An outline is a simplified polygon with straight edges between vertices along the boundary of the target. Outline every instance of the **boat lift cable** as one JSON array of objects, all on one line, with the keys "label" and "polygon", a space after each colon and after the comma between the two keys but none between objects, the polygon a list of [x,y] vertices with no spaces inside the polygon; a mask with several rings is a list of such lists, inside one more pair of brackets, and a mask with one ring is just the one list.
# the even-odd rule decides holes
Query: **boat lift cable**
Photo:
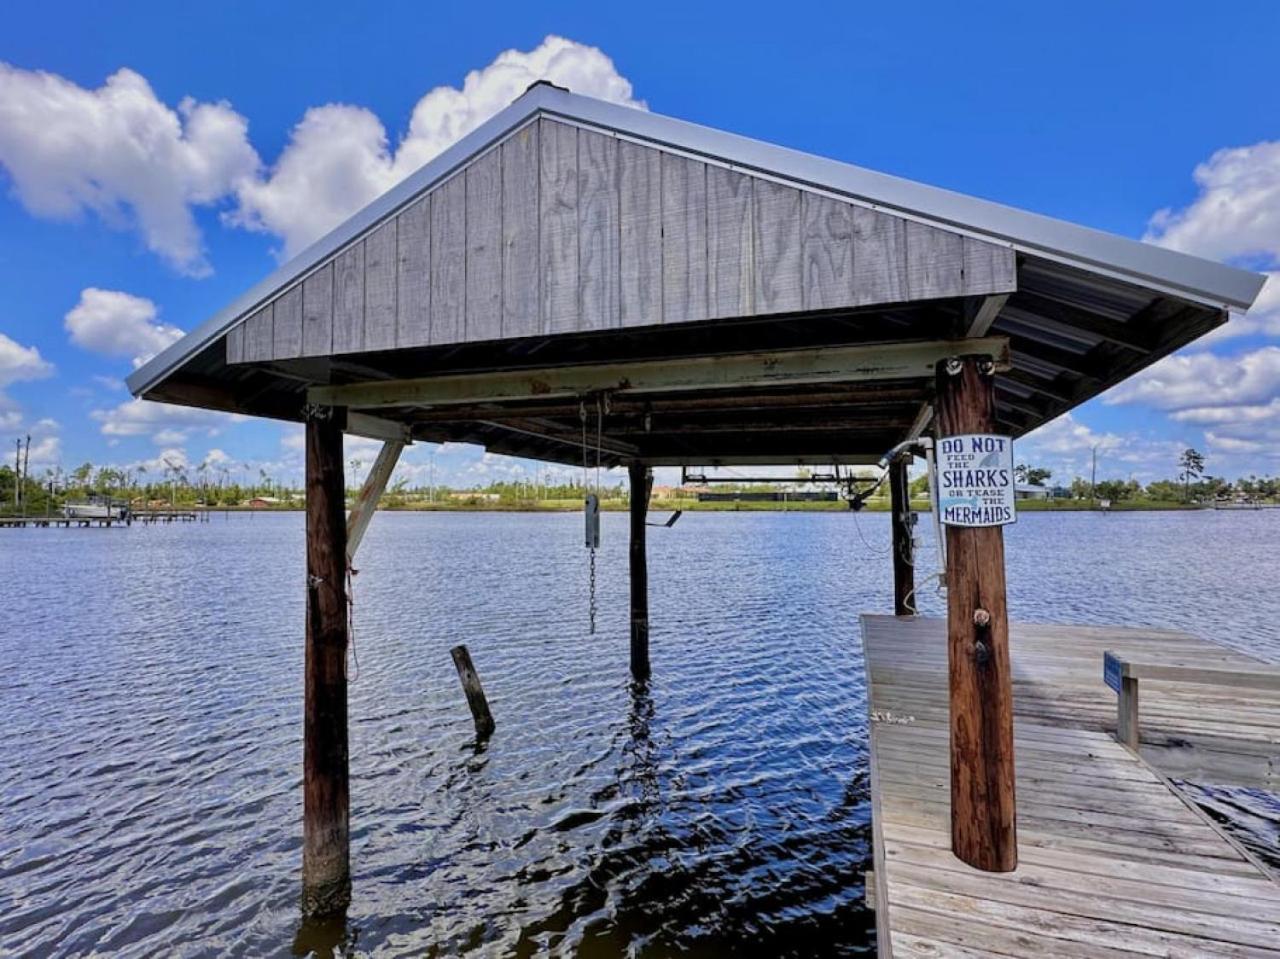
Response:
[{"label": "boat lift cable", "polygon": [[[935,447],[931,436],[919,436],[897,444],[880,459],[878,465],[886,471],[891,463],[903,454],[923,455],[926,461],[929,497],[938,558],[938,568],[936,572],[928,575],[925,580],[937,580],[937,594],[945,596],[946,542],[940,518]],[[912,609],[916,609],[915,600],[919,588],[914,586],[908,598]],[[913,534],[912,542],[914,555],[920,542]]]}]

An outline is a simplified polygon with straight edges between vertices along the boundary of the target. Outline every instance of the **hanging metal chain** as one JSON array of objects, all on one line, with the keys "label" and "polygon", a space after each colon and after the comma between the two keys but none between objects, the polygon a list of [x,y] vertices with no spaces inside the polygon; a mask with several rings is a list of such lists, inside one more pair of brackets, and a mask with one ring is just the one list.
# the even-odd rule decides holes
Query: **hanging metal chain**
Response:
[{"label": "hanging metal chain", "polygon": [[588,606],[589,620],[589,635],[594,635],[596,628],[597,604],[596,579],[596,550],[593,546],[590,550],[589,567],[589,602]]}]

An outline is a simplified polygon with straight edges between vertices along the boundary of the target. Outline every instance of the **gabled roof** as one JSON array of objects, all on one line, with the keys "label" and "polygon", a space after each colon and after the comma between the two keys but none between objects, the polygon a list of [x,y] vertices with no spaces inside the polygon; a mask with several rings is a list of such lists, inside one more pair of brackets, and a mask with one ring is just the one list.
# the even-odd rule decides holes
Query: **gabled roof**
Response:
[{"label": "gabled roof", "polygon": [[272,297],[506,136],[538,116],[578,125],[821,193],[881,211],[1011,247],[1019,253],[1220,310],[1249,308],[1265,280],[1256,274],[1055,219],[682,121],[573,94],[545,83],[536,84],[512,104],[297,256],[132,374],[127,382],[134,395],[146,394]]}]

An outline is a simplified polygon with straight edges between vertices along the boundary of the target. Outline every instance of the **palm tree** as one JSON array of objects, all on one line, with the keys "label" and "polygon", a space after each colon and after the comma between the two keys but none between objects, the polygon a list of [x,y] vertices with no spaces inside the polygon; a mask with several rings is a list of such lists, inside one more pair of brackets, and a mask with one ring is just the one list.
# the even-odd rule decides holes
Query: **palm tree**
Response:
[{"label": "palm tree", "polygon": [[208,506],[208,501],[207,482],[206,475],[210,465],[207,458],[196,467],[200,478],[200,484],[201,500],[203,505]]}]

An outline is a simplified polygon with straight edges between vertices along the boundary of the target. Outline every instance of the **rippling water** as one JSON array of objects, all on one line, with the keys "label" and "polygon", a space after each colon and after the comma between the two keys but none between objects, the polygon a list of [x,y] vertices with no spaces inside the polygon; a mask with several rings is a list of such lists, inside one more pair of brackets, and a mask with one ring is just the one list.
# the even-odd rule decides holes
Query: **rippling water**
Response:
[{"label": "rippling water", "polygon": [[[627,680],[626,517],[607,513],[600,567],[600,630],[586,634],[586,562],[577,515],[379,514],[361,549],[355,613],[359,674],[350,691],[354,900],[346,927],[299,926],[303,534],[300,514],[217,517],[209,524],[106,530],[4,530],[0,543],[5,616],[0,634],[0,955],[273,955],[333,949],[381,955],[871,955],[873,918],[861,905],[870,845],[864,693],[856,614],[889,606],[888,519],[882,514],[695,513],[650,536],[654,681],[640,693]],[[1280,511],[1249,513],[1025,515],[1008,533],[1011,613],[1020,619],[1176,626],[1280,662],[1280,602],[1276,597]],[[499,724],[486,749],[477,745],[447,649],[469,644]],[[941,613],[940,599],[924,594],[922,611]]]}]

